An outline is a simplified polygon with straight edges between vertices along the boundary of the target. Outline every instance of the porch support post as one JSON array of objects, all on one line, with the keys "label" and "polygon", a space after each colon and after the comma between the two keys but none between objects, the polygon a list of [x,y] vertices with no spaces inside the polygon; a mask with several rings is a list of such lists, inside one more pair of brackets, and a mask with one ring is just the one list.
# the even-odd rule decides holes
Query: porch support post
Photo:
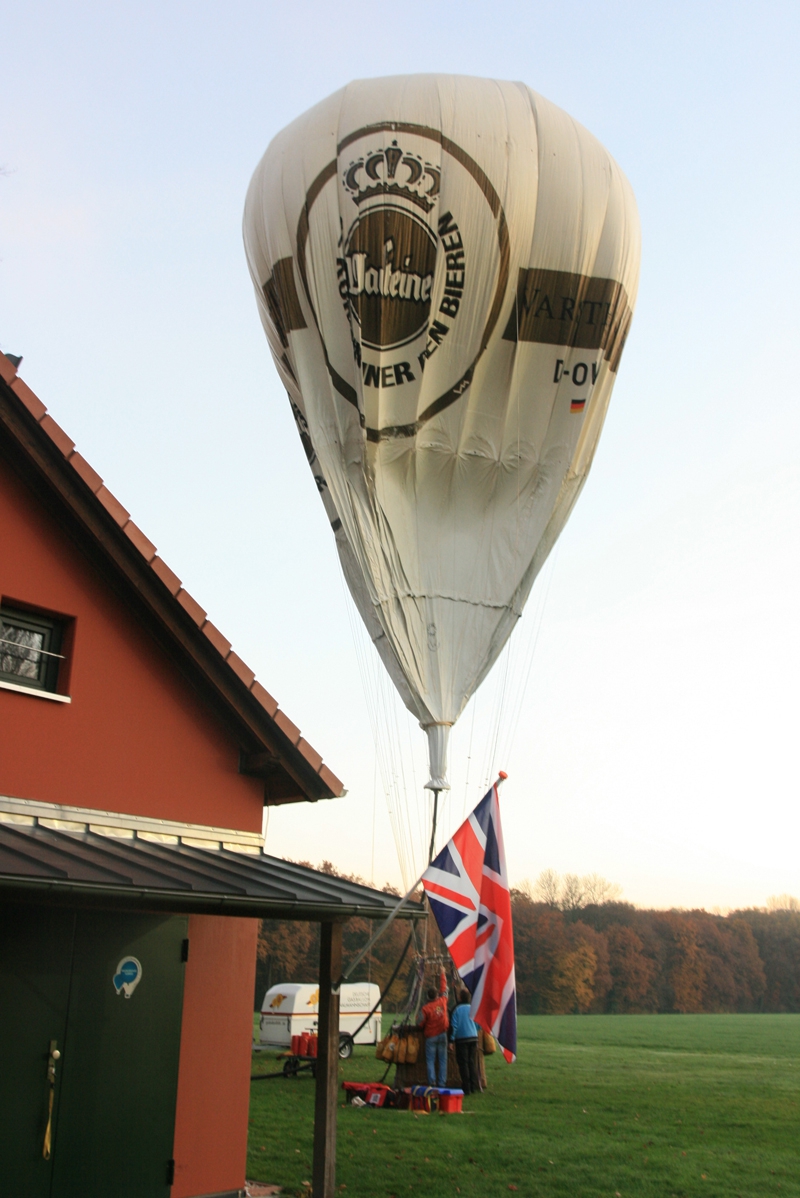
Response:
[{"label": "porch support post", "polygon": [[321,922],[318,1027],[318,1055],[316,1073],[313,1162],[313,1198],[335,1198],[337,1098],[338,1094],[339,1032],[339,992],[333,993],[332,987],[340,979],[342,970],[342,923]]}]

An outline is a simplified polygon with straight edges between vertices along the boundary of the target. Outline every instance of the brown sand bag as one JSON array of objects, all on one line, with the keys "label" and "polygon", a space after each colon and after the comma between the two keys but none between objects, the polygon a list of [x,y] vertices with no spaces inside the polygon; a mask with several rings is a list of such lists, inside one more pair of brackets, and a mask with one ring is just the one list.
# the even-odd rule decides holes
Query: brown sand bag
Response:
[{"label": "brown sand bag", "polygon": [[481,1028],[481,1042],[482,1050],[484,1055],[491,1055],[496,1052],[496,1043],[492,1035]]},{"label": "brown sand bag", "polygon": [[392,1062],[396,1061],[397,1056],[398,1038],[396,1034],[391,1034],[388,1038],[383,1050],[383,1059],[388,1062]]},{"label": "brown sand bag", "polygon": [[407,1056],[407,1044],[408,1042],[407,1037],[400,1036],[398,1040],[396,1057],[395,1058],[397,1064],[402,1064],[406,1062]]},{"label": "brown sand bag", "polygon": [[419,1057],[420,1045],[419,1035],[415,1033],[410,1033],[407,1038],[405,1059],[405,1063],[412,1065],[416,1063]]}]

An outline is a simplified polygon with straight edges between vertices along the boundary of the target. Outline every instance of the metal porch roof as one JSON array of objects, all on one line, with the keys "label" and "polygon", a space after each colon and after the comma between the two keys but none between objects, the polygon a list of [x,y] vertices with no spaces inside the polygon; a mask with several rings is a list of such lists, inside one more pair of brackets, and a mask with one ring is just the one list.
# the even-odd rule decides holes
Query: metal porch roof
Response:
[{"label": "metal porch roof", "polygon": [[[392,895],[262,853],[258,855],[194,847],[183,843],[164,843],[140,837],[122,838],[36,826],[0,823],[0,897],[76,901],[153,910],[319,921],[341,920],[355,916],[384,919],[399,900]],[[424,915],[422,905],[409,903],[397,917],[414,920]]]}]

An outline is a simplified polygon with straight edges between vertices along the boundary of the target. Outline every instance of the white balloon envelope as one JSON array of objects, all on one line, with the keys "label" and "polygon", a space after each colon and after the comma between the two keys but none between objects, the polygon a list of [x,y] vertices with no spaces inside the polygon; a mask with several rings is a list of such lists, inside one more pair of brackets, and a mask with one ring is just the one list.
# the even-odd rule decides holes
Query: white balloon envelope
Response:
[{"label": "white balloon envelope", "polygon": [[245,248],[264,327],[326,509],[353,599],[403,700],[428,732],[432,790],[445,788],[448,731],[497,659],[585,481],[600,434],[635,304],[640,256],[639,218],[630,185],[608,152],[572,118],[523,84],[454,76],[421,75],[356,81],[317,105],[275,137],[252,177],[244,214]]}]

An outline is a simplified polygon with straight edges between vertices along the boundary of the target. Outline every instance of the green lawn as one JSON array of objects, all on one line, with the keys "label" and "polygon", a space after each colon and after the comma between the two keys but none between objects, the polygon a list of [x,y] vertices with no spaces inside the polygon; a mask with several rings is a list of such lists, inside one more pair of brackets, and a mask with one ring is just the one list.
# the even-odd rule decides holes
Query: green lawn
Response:
[{"label": "green lawn", "polygon": [[[707,1198],[761,1198],[800,1194],[800,1015],[736,1015],[634,1016],[522,1016],[518,1061],[508,1067],[498,1053],[486,1061],[490,1089],[464,1100],[465,1116],[416,1116],[408,1112],[340,1107],[337,1181],[344,1197],[499,1198],[515,1190],[522,1196],[584,1198],[665,1198],[701,1195]],[[311,1179],[313,1080],[304,1077],[252,1083],[248,1177],[284,1185],[287,1193],[309,1193],[302,1183]],[[360,1049],[340,1067],[341,1080],[379,1080],[382,1069],[372,1050]],[[276,1069],[274,1055],[256,1054],[253,1072]]]}]

